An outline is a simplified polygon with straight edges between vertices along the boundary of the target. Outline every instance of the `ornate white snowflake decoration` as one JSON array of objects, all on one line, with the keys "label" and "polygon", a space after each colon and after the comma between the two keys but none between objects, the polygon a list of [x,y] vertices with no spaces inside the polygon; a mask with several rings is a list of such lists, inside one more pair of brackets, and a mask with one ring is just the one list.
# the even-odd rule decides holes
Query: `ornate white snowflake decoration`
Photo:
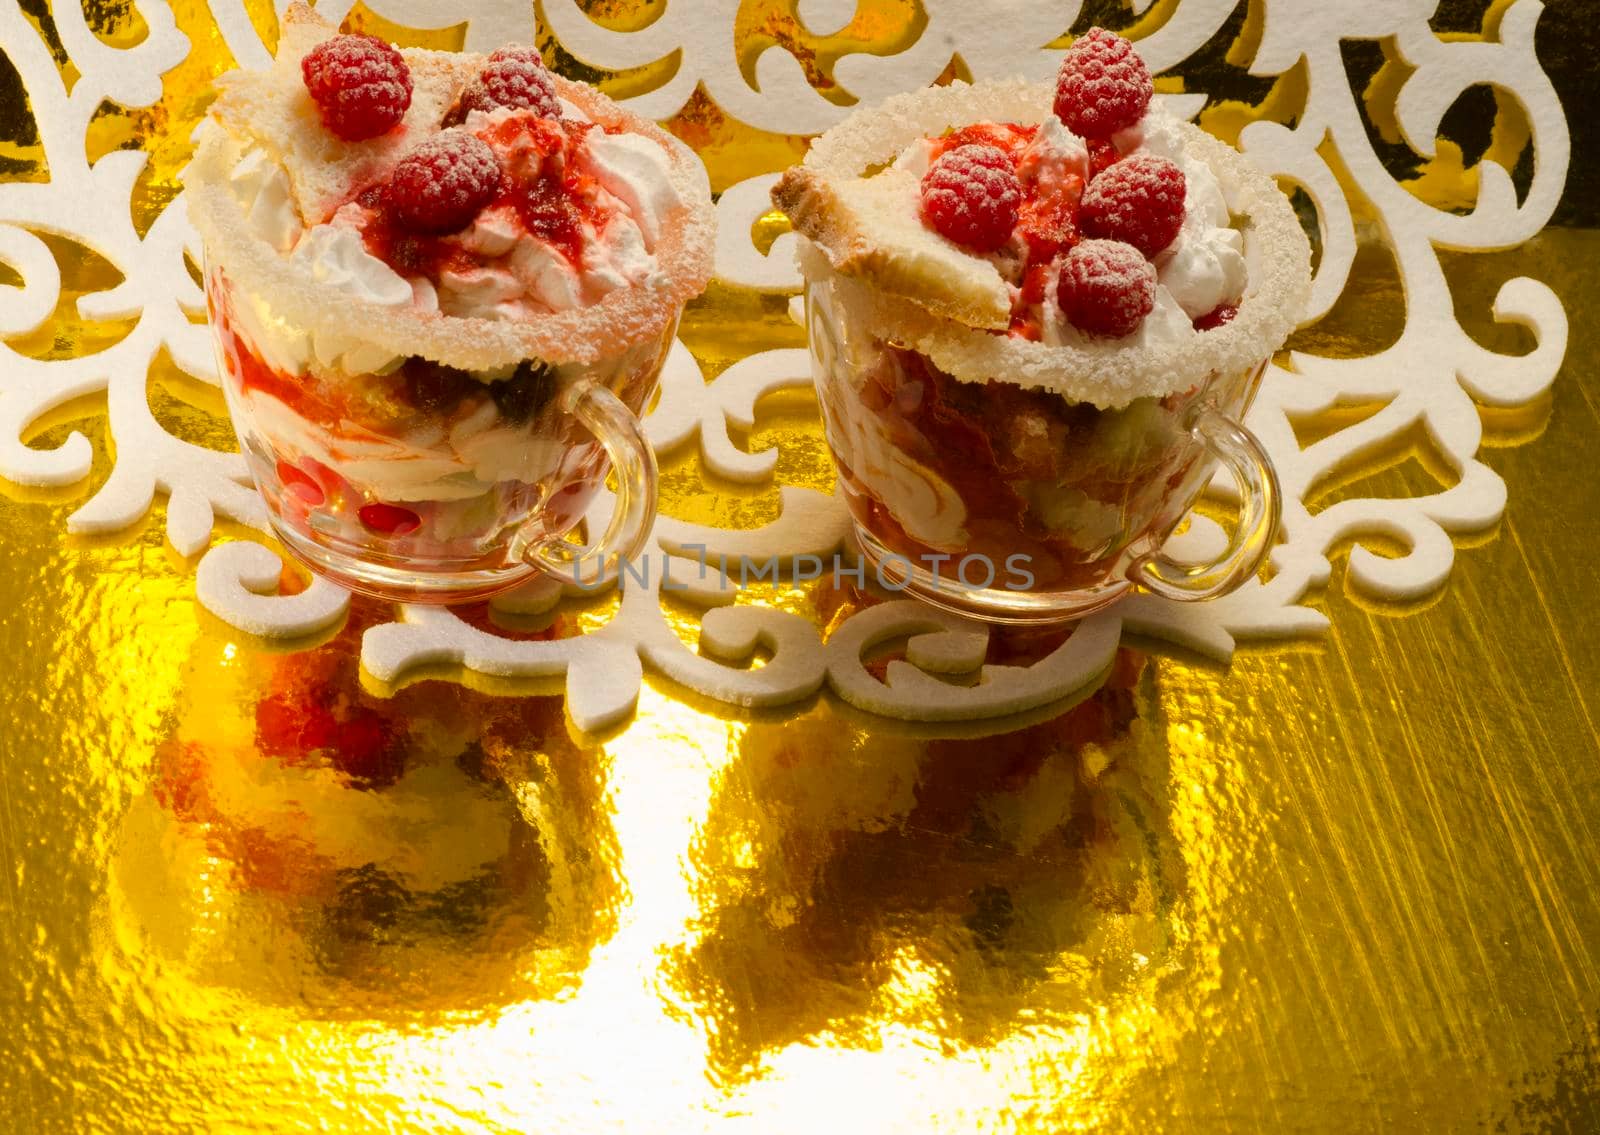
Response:
[{"label": "ornate white snowflake decoration", "polygon": [[[1507,504],[1503,481],[1477,460],[1482,428],[1477,405],[1517,406],[1547,390],[1566,351],[1567,321],[1556,295],[1534,279],[1510,279],[1495,298],[1494,318],[1527,326],[1537,343],[1530,355],[1505,356],[1481,348],[1459,325],[1436,249],[1487,250],[1523,243],[1548,221],[1563,188],[1570,144],[1560,104],[1533,51],[1540,0],[1517,0],[1503,12],[1496,42],[1444,42],[1430,30],[1431,0],[1268,0],[1251,74],[1272,77],[1302,65],[1308,94],[1293,127],[1262,121],[1244,128],[1240,146],[1261,165],[1303,187],[1318,209],[1322,250],[1308,322],[1325,315],[1344,291],[1358,246],[1351,211],[1328,157],[1332,153],[1375,211],[1405,287],[1406,322],[1398,341],[1376,355],[1338,359],[1294,352],[1289,369],[1271,368],[1247,422],[1269,449],[1284,485],[1285,523],[1270,575],[1219,601],[1187,607],[1139,596],[1085,622],[1051,655],[1028,667],[984,665],[985,629],[908,600],[857,611],[827,636],[799,614],[735,602],[740,585],[702,570],[700,557],[775,557],[785,564],[832,554],[849,536],[843,504],[811,490],[784,488],[782,517],[757,531],[709,529],[661,517],[644,577],[623,578],[621,606],[607,624],[578,638],[522,642],[484,631],[439,608],[407,607],[366,633],[362,659],[375,677],[392,680],[424,662],[452,662],[489,675],[566,675],[569,711],[580,728],[602,728],[631,712],[645,666],[715,699],[742,706],[786,705],[828,684],[843,698],[873,712],[926,720],[989,716],[1048,704],[1096,680],[1128,628],[1227,657],[1237,639],[1318,633],[1327,618],[1301,601],[1330,575],[1329,550],[1350,540],[1349,583],[1365,593],[1402,600],[1427,594],[1447,578],[1455,556],[1451,536],[1492,526]],[[0,7],[0,47],[26,84],[51,180],[0,185],[0,259],[24,280],[0,290],[0,336],[33,332],[55,311],[62,281],[39,231],[67,236],[107,258],[126,278],[115,289],[79,299],[81,317],[138,321],[116,346],[79,358],[35,360],[0,344],[0,477],[30,485],[71,485],[89,474],[92,447],[76,433],[57,449],[32,448],[22,440],[42,415],[80,395],[106,391],[117,456],[112,476],[67,522],[73,531],[114,531],[136,522],[165,490],[169,541],[186,556],[207,548],[217,512],[264,531],[266,519],[239,457],[190,445],[161,428],[148,407],[146,384],[159,351],[196,379],[216,383],[200,294],[182,260],[193,239],[176,201],[139,237],[129,203],[146,155],[126,150],[86,163],[86,127],[102,99],[141,108],[161,98],[161,79],[190,49],[165,2],[142,0],[148,36],[129,50],[110,48],[87,28],[79,4],[55,5],[57,32],[80,75],[68,90],[44,42],[15,6]],[[630,104],[658,119],[680,111],[698,86],[730,117],[768,132],[816,134],[848,112],[816,91],[793,53],[771,46],[756,58],[752,86],[735,58],[735,0],[672,3],[647,28],[623,34],[594,24],[574,0],[543,0],[547,31],[578,60],[612,72],[679,56],[672,78]],[[1393,178],[1372,146],[1339,49],[1347,39],[1389,39],[1409,69],[1394,106],[1397,125],[1413,151],[1431,157],[1443,112],[1472,84],[1491,84],[1520,103],[1531,131],[1533,181],[1521,203],[1505,168],[1480,161],[1476,207],[1462,215],[1431,206]],[[1078,17],[1076,3],[1019,5],[1015,20],[965,0],[924,0],[926,28],[896,55],[846,54],[833,68],[837,86],[863,102],[928,85],[948,67],[953,43],[973,77],[1053,74],[1061,52],[1043,45]],[[709,383],[681,344],[667,364],[661,401],[646,424],[660,453],[698,440],[704,467],[725,478],[770,482],[778,453],[743,451],[730,440],[729,425],[748,428],[763,393],[810,382],[806,352],[790,349],[752,354]],[[262,546],[235,542],[212,549],[196,571],[198,598],[213,612],[251,634],[294,637],[342,618],[348,597],[324,582],[296,596],[277,596],[278,559]],[[1420,425],[1458,477],[1453,487],[1407,499],[1351,497],[1313,512],[1305,503],[1317,486]],[[759,253],[749,234],[767,205],[771,174],[737,183],[719,197],[718,275],[728,283],[780,294],[799,290],[788,237]],[[367,0],[381,16],[415,28],[466,24],[468,49],[534,38],[529,4],[480,0],[445,6],[418,0]],[[1187,0],[1138,48],[1154,72],[1174,68],[1215,37],[1242,0]],[[241,64],[264,65],[268,56],[240,0],[211,0],[221,38]],[[1378,411],[1302,447],[1291,424],[1340,406],[1380,404]],[[839,32],[856,13],[853,0],[800,0],[800,20],[817,36]],[[663,612],[663,589],[703,609],[698,653],[680,640]],[[501,601],[509,610],[544,611],[562,600],[560,588],[544,582]],[[910,637],[881,683],[861,662],[876,642]],[[1182,540],[1198,555],[1221,534],[1199,519]],[[1168,96],[1178,114],[1198,113],[1205,96]],[[1382,557],[1360,543],[1378,537],[1407,551]],[[319,9],[336,21],[353,5],[338,0]],[[977,672],[979,680],[956,686],[938,676]],[[758,646],[770,653],[764,666],[747,664]]]}]

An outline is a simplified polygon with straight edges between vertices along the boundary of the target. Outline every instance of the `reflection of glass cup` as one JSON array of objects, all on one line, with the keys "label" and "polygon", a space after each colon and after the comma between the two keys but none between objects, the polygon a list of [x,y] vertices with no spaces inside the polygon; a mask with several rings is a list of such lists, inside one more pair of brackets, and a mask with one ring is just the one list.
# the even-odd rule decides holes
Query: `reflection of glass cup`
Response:
[{"label": "reflection of glass cup", "polygon": [[[1307,243],[1290,204],[1270,179],[1236,152],[1185,123],[1170,124],[1186,153],[1215,175],[1250,275],[1238,307],[1201,330],[1182,311],[1153,333],[1103,340],[1053,322],[1049,330],[1009,334],[987,307],[977,316],[943,296],[941,278],[966,266],[918,245],[922,231],[877,239],[878,210],[914,210],[916,196],[898,196],[899,181],[874,196],[863,186],[922,138],[977,122],[1039,122],[1050,93],[1015,83],[932,90],[859,113],[829,133],[779,185],[774,198],[796,220],[813,368],[825,429],[859,541],[883,579],[941,606],[1003,622],[1062,620],[1086,615],[1139,586],[1176,601],[1225,595],[1259,570],[1271,546],[1280,510],[1278,480],[1260,443],[1240,425],[1268,362],[1293,324],[1307,284]],[[1161,549],[1221,464],[1238,487],[1240,519],[1229,547],[1207,563],[1178,563]]]},{"label": "reflection of glass cup", "polygon": [[[702,288],[710,267],[704,237],[712,221],[702,168],[688,148],[588,93],[595,124],[648,133],[668,152],[671,184],[683,204],[663,218],[652,277],[608,291],[593,303],[545,314],[493,319],[443,314],[402,296],[390,307],[322,281],[323,265],[308,270],[261,238],[230,179],[256,152],[220,129],[207,130],[186,176],[193,218],[203,238],[207,297],[224,391],[241,445],[278,536],[307,565],[347,587],[388,598],[451,603],[505,590],[538,571],[591,578],[642,549],[654,519],[657,469],[639,419],[652,398],[685,301]],[[609,526],[592,548],[580,549],[565,540],[605,481],[609,469],[616,472],[617,505]],[[433,290],[425,271],[411,288]]]},{"label": "reflection of glass cup", "polygon": [[231,644],[206,639],[191,661],[171,732],[156,749],[149,786],[124,818],[112,867],[109,921],[138,945],[206,986],[237,990],[267,1004],[287,1003],[321,1017],[380,1019],[468,1011],[560,996],[577,986],[593,948],[613,932],[619,893],[604,850],[613,840],[606,809],[603,753],[574,745],[566,730],[560,698],[495,698],[443,682],[421,682],[383,699],[361,688],[357,653],[370,612],[362,612],[336,639],[316,649],[235,664]]},{"label": "reflection of glass cup", "polygon": [[[1172,784],[1154,674],[1141,655],[1123,649],[1100,690],[1064,713],[1031,724],[990,722],[985,736],[936,738],[843,720],[825,707],[779,726],[753,725],[741,740],[736,764],[722,780],[688,858],[703,912],[697,941],[678,950],[671,971],[677,994],[702,1007],[713,1068],[735,1081],[761,1068],[769,1055],[794,1045],[876,1043],[886,1027],[924,1029],[943,1043],[987,1046],[1041,1027],[1080,1028],[1088,1020],[1132,1022],[1146,1015],[1156,976],[1168,972],[1188,931],[1189,879],[1171,811],[1180,789]],[[1060,643],[1059,630],[1051,640],[996,635],[994,659],[999,664],[1030,664]]]}]

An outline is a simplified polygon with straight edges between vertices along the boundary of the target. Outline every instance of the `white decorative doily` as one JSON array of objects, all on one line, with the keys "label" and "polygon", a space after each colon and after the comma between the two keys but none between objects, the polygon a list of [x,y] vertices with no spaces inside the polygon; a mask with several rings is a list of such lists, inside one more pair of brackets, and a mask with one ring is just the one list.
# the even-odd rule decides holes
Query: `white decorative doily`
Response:
[{"label": "white decorative doily", "polygon": [[[1494,318],[1527,326],[1538,344],[1529,355],[1505,356],[1481,348],[1459,325],[1436,249],[1487,250],[1523,243],[1548,221],[1564,184],[1570,145],[1561,106],[1533,51],[1540,0],[1517,0],[1502,13],[1497,42],[1444,42],[1430,30],[1431,0],[1269,0],[1251,74],[1274,77],[1302,64],[1309,94],[1294,127],[1259,121],[1245,128],[1240,145],[1262,166],[1303,186],[1319,211],[1323,248],[1308,320],[1325,315],[1344,291],[1358,243],[1350,208],[1326,155],[1333,153],[1377,214],[1405,288],[1406,324],[1398,341],[1377,355],[1346,360],[1294,352],[1290,370],[1271,367],[1247,423],[1269,448],[1284,485],[1284,532],[1270,575],[1215,603],[1184,606],[1139,596],[1085,622],[1058,650],[1031,666],[983,666],[986,630],[905,599],[864,609],[823,635],[802,615],[736,602],[738,585],[703,579],[695,555],[829,556],[848,536],[843,505],[810,489],[784,488],[782,517],[756,531],[708,529],[663,516],[652,544],[679,597],[703,609],[699,651],[687,647],[666,619],[659,566],[644,585],[628,579],[616,616],[588,635],[555,641],[518,641],[475,628],[447,610],[409,607],[366,633],[362,659],[375,677],[391,680],[426,662],[451,662],[488,675],[566,675],[569,711],[579,728],[599,729],[629,714],[646,666],[713,699],[744,706],[785,705],[829,684],[842,698],[877,713],[928,720],[1001,714],[1051,703],[1096,679],[1127,628],[1227,658],[1236,640],[1319,633],[1327,618],[1301,601],[1330,576],[1329,551],[1349,540],[1350,586],[1385,599],[1420,598],[1444,582],[1455,558],[1451,536],[1492,526],[1506,505],[1504,482],[1476,459],[1482,430],[1478,407],[1527,403],[1553,382],[1567,345],[1567,318],[1551,289],[1529,278],[1510,279],[1495,298]],[[47,46],[16,5],[0,5],[0,46],[27,86],[50,181],[0,184],[0,258],[24,283],[0,288],[0,337],[36,331],[54,312],[62,289],[55,258],[34,232],[58,233],[99,253],[126,276],[117,288],[78,299],[82,318],[138,320],[116,345],[84,357],[36,360],[0,343],[0,477],[26,485],[68,486],[89,475],[92,447],[76,432],[55,450],[26,445],[27,431],[48,412],[84,394],[106,391],[116,459],[111,477],[67,522],[73,532],[113,532],[134,524],[165,491],[167,538],[186,557],[207,549],[217,513],[265,531],[265,516],[240,458],[187,443],[163,429],[150,410],[146,384],[161,351],[191,377],[216,384],[202,296],[183,263],[196,244],[175,200],[141,238],[131,220],[131,195],[147,156],[123,149],[86,162],[86,128],[104,99],[135,109],[161,99],[161,76],[183,62],[190,47],[162,0],[140,0],[148,35],[131,49],[111,48],[87,27],[80,4],[53,5],[54,24],[78,75],[69,92]],[[630,100],[634,110],[662,119],[681,109],[698,84],[727,115],[768,132],[816,134],[848,112],[813,89],[795,55],[771,46],[755,59],[753,87],[738,66],[733,27],[739,0],[670,3],[651,25],[625,34],[592,23],[575,0],[544,0],[547,29],[574,57],[607,71],[640,67],[677,53],[678,67],[661,87]],[[1508,171],[1487,158],[1479,164],[1476,208],[1460,214],[1429,206],[1386,171],[1370,141],[1340,53],[1340,40],[1389,38],[1411,71],[1397,94],[1395,120],[1412,150],[1431,157],[1443,112],[1472,84],[1491,84],[1520,102],[1531,129],[1535,174],[1520,205]],[[966,0],[923,0],[928,25],[897,55],[847,54],[833,68],[837,88],[864,102],[929,84],[949,66],[953,43],[974,77],[1053,74],[1060,52],[1042,46],[1077,19],[1077,4],[1020,4],[1013,19]],[[681,344],[671,356],[648,434],[660,453],[698,440],[705,468],[738,481],[770,481],[778,453],[741,451],[728,427],[748,428],[763,393],[810,382],[805,352],[789,349],[752,354],[709,383]],[[293,638],[342,618],[348,597],[325,582],[295,596],[276,595],[277,558],[262,546],[235,542],[212,548],[196,570],[198,598],[219,617],[252,634]],[[1313,512],[1305,502],[1317,487],[1420,426],[1459,479],[1442,491],[1404,498],[1349,497]],[[773,293],[799,289],[788,237],[762,255],[750,238],[773,175],[731,185],[719,198],[718,275],[728,283]],[[415,28],[466,24],[469,49],[534,38],[530,5],[509,0],[367,0],[378,15]],[[1187,0],[1138,48],[1155,71],[1176,67],[1215,36],[1241,0]],[[268,56],[241,0],[211,0],[223,42],[242,64],[263,64]],[[1345,404],[1383,408],[1302,448],[1292,424]],[[844,28],[856,11],[851,0],[800,0],[805,29],[822,36]],[[508,609],[536,613],[561,601],[560,589],[541,583],[501,602]],[[861,661],[875,643],[911,636],[881,683]],[[1218,538],[1217,526],[1198,518],[1184,539],[1194,551]],[[1387,557],[1362,545],[1375,538],[1407,550]],[[1175,110],[1195,114],[1203,96],[1176,96]],[[353,5],[337,0],[319,9],[338,21]],[[980,680],[956,685],[939,677],[980,671]]]}]

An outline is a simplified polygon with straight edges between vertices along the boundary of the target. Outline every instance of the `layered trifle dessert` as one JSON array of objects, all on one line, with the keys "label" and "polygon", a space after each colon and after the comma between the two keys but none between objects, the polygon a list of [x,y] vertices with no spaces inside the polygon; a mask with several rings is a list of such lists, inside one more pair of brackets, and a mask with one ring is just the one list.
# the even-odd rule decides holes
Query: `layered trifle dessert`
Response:
[{"label": "layered trifle dessert", "polygon": [[[999,82],[931,88],[859,112],[819,139],[772,193],[798,233],[817,383],[827,434],[861,541],[875,560],[899,560],[914,590],[978,613],[1023,618],[1083,613],[1124,593],[1190,507],[1222,454],[1248,482],[1271,482],[1260,448],[1230,419],[1243,413],[1265,363],[1295,326],[1309,288],[1309,246],[1293,209],[1273,181],[1234,150],[1167,112],[1153,99],[1153,80],[1128,40],[1095,28],[1066,51],[1056,83]],[[1251,533],[1253,564],[1231,549],[1229,584],[1257,566],[1267,541],[1258,522]]]},{"label": "layered trifle dessert", "polygon": [[511,585],[532,571],[519,557],[519,543],[575,526],[605,474],[605,453],[574,413],[573,390],[604,388],[637,416],[651,397],[682,306],[709,279],[713,221],[704,169],[687,147],[590,88],[550,74],[532,46],[508,46],[489,55],[399,49],[367,35],[340,35],[302,4],[288,9],[274,66],[225,75],[186,177],[192,219],[204,240],[206,287],[225,389],[251,467],[285,542],[316,566],[368,591],[414,585],[414,598],[465,598]]}]

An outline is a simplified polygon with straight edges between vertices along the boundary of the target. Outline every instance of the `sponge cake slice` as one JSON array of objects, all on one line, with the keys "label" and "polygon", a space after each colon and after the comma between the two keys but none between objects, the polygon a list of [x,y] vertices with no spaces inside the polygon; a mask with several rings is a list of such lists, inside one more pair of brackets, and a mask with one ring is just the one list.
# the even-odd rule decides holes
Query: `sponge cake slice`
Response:
[{"label": "sponge cake slice", "polygon": [[400,51],[411,73],[413,89],[410,105],[400,124],[377,138],[347,143],[326,129],[304,84],[300,61],[314,47],[337,34],[337,30],[305,4],[296,2],[285,12],[276,61],[266,70],[237,70],[217,79],[219,94],[211,110],[231,132],[260,144],[285,168],[297,209],[306,224],[320,223],[364,186],[383,176],[418,141],[436,131],[464,84],[481,68],[483,56],[408,48]]}]

